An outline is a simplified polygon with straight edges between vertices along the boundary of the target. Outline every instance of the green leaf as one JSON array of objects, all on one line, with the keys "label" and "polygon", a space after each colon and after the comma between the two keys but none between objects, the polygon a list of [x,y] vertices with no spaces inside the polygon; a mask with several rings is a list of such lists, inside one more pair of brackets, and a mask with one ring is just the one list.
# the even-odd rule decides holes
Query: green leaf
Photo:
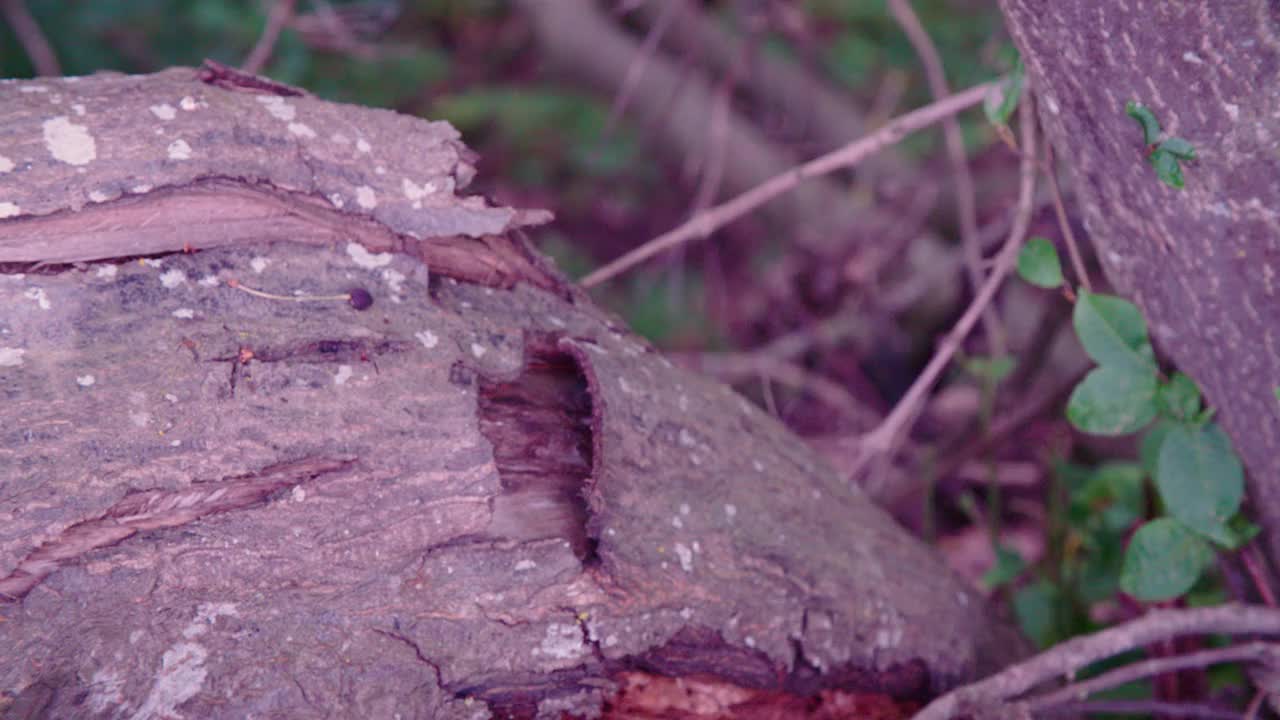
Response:
[{"label": "green leaf", "polygon": [[1001,545],[995,545],[995,563],[984,575],[982,579],[983,585],[988,588],[995,588],[1013,581],[1025,570],[1026,564],[1021,555],[1014,550]]},{"label": "green leaf", "polygon": [[1057,614],[1061,593],[1057,587],[1048,581],[1041,581],[1020,589],[1015,593],[1012,601],[1015,614],[1022,632],[1041,648],[1049,646],[1057,640]]},{"label": "green leaf", "polygon": [[1022,92],[1025,70],[1023,64],[1019,56],[1012,71],[1001,79],[999,83],[986,94],[983,105],[985,114],[989,122],[997,126],[1007,125],[1012,112],[1016,108]]},{"label": "green leaf", "polygon": [[1213,552],[1209,545],[1196,534],[1173,518],[1159,518],[1146,524],[1135,532],[1126,551],[1120,579],[1121,589],[1138,600],[1152,602],[1175,598],[1190,589],[1213,558]]},{"label": "green leaf", "polygon": [[1145,106],[1135,101],[1129,101],[1126,105],[1126,114],[1138,121],[1142,129],[1144,137],[1144,144],[1152,145],[1157,142],[1161,133],[1161,128],[1153,113]]},{"label": "green leaf", "polygon": [[1044,288],[1054,288],[1063,284],[1063,275],[1058,254],[1052,242],[1043,237],[1034,237],[1029,240],[1020,251],[1017,262],[1018,273],[1028,283]]},{"label": "green leaf", "polygon": [[1200,411],[1201,401],[1199,390],[1194,381],[1182,372],[1176,372],[1171,379],[1160,388],[1158,398],[1160,411],[1173,419],[1185,422],[1190,422],[1196,418]]},{"label": "green leaf", "polygon": [[1141,313],[1133,303],[1118,297],[1081,291],[1073,311],[1073,323],[1077,334],[1087,354],[1100,365],[1124,366],[1154,374],[1155,370],[1154,353],[1149,342],[1146,325]]},{"label": "green leaf", "polygon": [[1171,137],[1166,139],[1159,144],[1158,149],[1168,152],[1181,160],[1194,160],[1196,157],[1196,151],[1189,141],[1178,137]]},{"label": "green leaf", "polygon": [[1128,367],[1103,365],[1093,369],[1073,391],[1067,407],[1067,417],[1075,427],[1086,433],[1102,435],[1122,435],[1138,431],[1148,424],[1156,415],[1155,397],[1157,389],[1155,374],[1144,371],[1136,371]]},{"label": "green leaf", "polygon": [[1159,453],[1168,432],[1175,424],[1165,420],[1161,420],[1146,433],[1140,445],[1139,454],[1142,465],[1147,475],[1154,478],[1157,471]]},{"label": "green leaf", "polygon": [[1157,149],[1151,155],[1150,160],[1159,178],[1168,185],[1177,189],[1184,189],[1184,182],[1180,165],[1176,156],[1162,149]]},{"label": "green leaf", "polygon": [[1100,521],[1103,529],[1109,532],[1123,532],[1136,521],[1145,515],[1145,500],[1143,488],[1144,470],[1139,464],[1128,462],[1110,462],[1099,467],[1073,496],[1073,502],[1087,504],[1090,520]]},{"label": "green leaf", "polygon": [[1198,428],[1185,425],[1175,425],[1169,432],[1161,448],[1155,477],[1158,490],[1169,514],[1194,531],[1228,546],[1233,542],[1225,524],[1237,512],[1243,497],[1244,483],[1243,467],[1231,447],[1230,441],[1215,423]]},{"label": "green leaf", "polygon": [[986,380],[997,384],[1007,377],[1015,368],[1016,362],[1010,355],[989,358],[982,356],[967,357],[962,360],[962,366],[967,372],[980,379]]},{"label": "green leaf", "polygon": [[1227,530],[1231,537],[1231,542],[1223,544],[1230,550],[1238,550],[1249,542],[1261,532],[1261,527],[1251,522],[1241,514],[1237,514],[1227,523]]}]

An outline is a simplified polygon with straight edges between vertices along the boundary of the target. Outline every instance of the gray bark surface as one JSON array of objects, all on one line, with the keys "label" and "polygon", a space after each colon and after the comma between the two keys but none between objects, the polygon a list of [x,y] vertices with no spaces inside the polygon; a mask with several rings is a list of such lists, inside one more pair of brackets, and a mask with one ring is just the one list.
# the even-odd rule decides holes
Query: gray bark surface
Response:
[{"label": "gray bark surface", "polygon": [[[1142,308],[1159,347],[1203,388],[1248,469],[1252,512],[1265,526],[1272,561],[1280,559],[1280,407],[1274,389],[1280,386],[1280,83],[1280,5],[1266,0],[1202,0],[1194,2],[1099,3],[1088,0],[1002,0],[1002,9],[1041,99],[1040,116],[1063,161],[1069,165],[1088,230],[1109,279]],[[1148,161],[1140,126],[1124,112],[1128,100],[1148,106],[1168,134],[1190,140],[1200,158],[1183,166],[1186,189],[1176,190],[1159,181]]]},{"label": "gray bark surface", "polygon": [[[743,685],[808,693],[827,687],[875,689],[898,696],[923,696],[980,676],[1010,659],[1019,643],[944,564],[770,418],[723,386],[676,368],[580,295],[505,230],[539,217],[456,196],[461,180],[420,208],[402,184],[470,176],[465,153],[447,126],[310,99],[239,77],[174,69],[154,76],[46,80],[0,85],[0,202],[20,208],[0,223],[0,245],[10,263],[0,279],[0,712],[4,717],[449,717],[594,715],[623,670],[720,677]],[[81,126],[99,150],[67,156],[42,133],[51,115]],[[343,182],[373,183],[388,212],[328,197]],[[233,284],[286,297],[369,293],[373,305],[362,310],[341,299],[296,302],[251,295]],[[165,101],[192,114],[170,127],[147,108]],[[348,154],[360,136],[390,153],[380,160]],[[17,268],[13,263],[74,259],[101,262]],[[192,150],[184,161],[167,157],[179,139]],[[316,135],[299,138],[287,122],[308,123]],[[293,107],[290,122],[263,107]]]}]

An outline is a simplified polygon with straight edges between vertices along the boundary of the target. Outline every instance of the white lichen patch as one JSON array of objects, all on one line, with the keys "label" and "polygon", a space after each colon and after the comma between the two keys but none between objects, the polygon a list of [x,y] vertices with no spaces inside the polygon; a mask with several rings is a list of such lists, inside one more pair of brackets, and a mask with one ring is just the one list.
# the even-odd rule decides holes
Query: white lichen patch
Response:
[{"label": "white lichen patch", "polygon": [[522,559],[515,564],[514,569],[517,572],[524,572],[532,570],[536,568],[538,564],[534,561],[529,559]]},{"label": "white lichen patch", "polygon": [[85,165],[96,158],[96,143],[87,126],[73,123],[65,116],[58,116],[45,121],[42,126],[45,146],[54,159],[73,165]]},{"label": "white lichen patch", "polygon": [[691,506],[687,503],[681,503],[679,507],[679,511],[681,515],[687,516],[691,514]]},{"label": "white lichen patch", "polygon": [[340,386],[344,385],[353,375],[352,367],[348,365],[340,365],[334,376],[334,381],[335,385]]},{"label": "white lichen patch", "polygon": [[3,155],[0,155],[0,173],[6,173],[12,171],[15,166],[14,162],[9,158]]},{"label": "white lichen patch", "polygon": [[21,86],[18,91],[25,93],[45,93],[49,92],[48,87],[37,85]]},{"label": "white lichen patch", "polygon": [[487,352],[487,348],[478,343],[472,343],[470,348],[473,356],[478,359],[482,358]]},{"label": "white lichen patch", "polygon": [[349,257],[354,261],[357,266],[367,269],[374,269],[388,265],[392,260],[392,255],[389,253],[370,253],[364,246],[354,242],[349,242],[346,247],[346,251]]},{"label": "white lichen patch", "polygon": [[180,269],[175,268],[162,273],[159,277],[161,284],[168,289],[172,289],[187,283],[187,278],[185,272]]},{"label": "white lichen patch", "polygon": [[24,364],[24,356],[27,350],[20,348],[0,347],[0,367],[16,367]]},{"label": "white lichen patch", "polygon": [[291,491],[291,500],[296,503],[304,502],[307,496],[306,491],[301,485],[295,485]]},{"label": "white lichen patch", "polygon": [[72,111],[78,116],[82,116],[86,115],[87,111],[84,105],[79,103],[71,104]]},{"label": "white lichen patch", "polygon": [[142,411],[133,411],[128,414],[130,422],[135,426],[141,428],[145,428],[150,423],[151,417],[149,413]]},{"label": "white lichen patch", "polygon": [[118,267],[113,264],[98,265],[95,275],[97,278],[106,279],[114,279],[118,274]]},{"label": "white lichen patch", "polygon": [[108,201],[110,198],[107,194],[99,190],[94,190],[89,192],[88,196],[91,202],[96,203],[100,203]]},{"label": "white lichen patch", "polygon": [[377,200],[375,191],[371,188],[367,186],[361,185],[356,188],[356,200],[358,205],[365,209],[373,209],[377,207]]},{"label": "white lichen patch", "polygon": [[131,187],[129,191],[134,194],[144,194],[151,191],[153,188],[153,186],[149,184],[141,184]]},{"label": "white lichen patch", "polygon": [[431,330],[426,330],[415,333],[415,338],[419,340],[426,349],[432,349],[437,346],[439,339]]},{"label": "white lichen patch", "polygon": [[286,102],[283,97],[274,95],[259,95],[256,98],[273,117],[288,122],[293,121],[296,116],[296,107]]},{"label": "white lichen patch", "polygon": [[182,139],[178,139],[169,144],[167,148],[167,153],[170,160],[190,160],[192,151],[190,145]]},{"label": "white lichen patch", "polygon": [[38,307],[42,310],[50,310],[52,306],[46,291],[42,288],[30,288],[24,292],[24,297],[37,303]]},{"label": "white lichen patch", "polygon": [[679,529],[683,529],[683,523],[682,519],[678,516],[672,516],[671,523],[674,528]]},{"label": "white lichen patch", "polygon": [[90,387],[94,385],[96,381],[95,375],[89,374],[76,376],[76,383],[81,387]]},{"label": "white lichen patch", "polygon": [[686,572],[692,572],[693,566],[693,551],[683,543],[675,543],[674,550],[679,560],[681,568]]},{"label": "white lichen patch", "polygon": [[318,136],[315,131],[305,124],[297,122],[292,122],[288,124],[288,131],[292,134],[307,139],[312,139]]},{"label": "white lichen patch", "polygon": [[535,655],[539,654],[565,660],[573,660],[585,654],[586,650],[581,631],[577,625],[552,623],[548,626],[543,639],[538,648],[533,651]]},{"label": "white lichen patch", "polygon": [[402,189],[406,198],[412,201],[419,201],[427,196],[437,192],[438,188],[435,182],[428,181],[421,185],[416,184],[411,180],[406,178],[402,180]]},{"label": "white lichen patch", "polygon": [[215,287],[219,285],[220,281],[216,275],[209,274],[200,278],[197,284],[204,287]]},{"label": "white lichen patch", "polygon": [[333,193],[328,196],[329,201],[335,208],[342,209],[345,205],[345,199],[338,193]]},{"label": "white lichen patch", "polygon": [[154,685],[143,703],[134,714],[130,720],[152,720],[158,718],[180,717],[176,709],[199,692],[207,676],[207,670],[204,666],[208,651],[198,643],[183,642],[176,644],[164,653]]},{"label": "white lichen patch", "polygon": [[381,274],[384,281],[392,292],[396,294],[400,294],[404,292],[403,284],[406,279],[405,275],[396,270],[388,268],[383,270]]},{"label": "white lichen patch", "polygon": [[369,143],[363,138],[359,138],[356,144],[357,150],[362,153],[368,153],[371,151],[371,147]]},{"label": "white lichen patch", "polygon": [[1239,105],[1232,103],[1224,103],[1223,107],[1230,119],[1234,122],[1239,120]]},{"label": "white lichen patch", "polygon": [[[270,262],[268,258],[261,256],[255,256],[250,261],[249,265],[255,274],[260,274],[266,269]],[[216,278],[214,278],[214,284],[217,283]]]},{"label": "white lichen patch", "polygon": [[634,390],[626,380],[625,378],[620,376],[618,379],[618,384],[620,389],[623,393],[628,395],[632,394]]},{"label": "white lichen patch", "polygon": [[680,445],[686,448],[693,448],[696,444],[696,440],[687,428],[682,428],[678,435],[678,441]]},{"label": "white lichen patch", "polygon": [[202,106],[204,104],[197,101],[193,98],[189,96],[185,96],[179,101],[179,106],[185,111],[193,111]]},{"label": "white lichen patch", "polygon": [[4,201],[6,202],[0,202],[0,219],[4,218],[13,217],[19,215],[21,211],[18,205],[12,202]]},{"label": "white lichen patch", "polygon": [[176,108],[166,103],[149,106],[151,113],[160,119],[166,121],[173,120],[176,115]]},{"label": "white lichen patch", "polygon": [[100,669],[92,674],[89,686],[89,693],[85,703],[93,713],[105,713],[108,709],[113,708],[124,702],[123,691],[125,680],[120,674],[110,670]]},{"label": "white lichen patch", "polygon": [[737,509],[735,505],[727,502],[724,506],[724,511],[727,518],[732,519],[737,515]]},{"label": "white lichen patch", "polygon": [[171,313],[173,317],[181,319],[194,319],[195,313],[193,308],[178,308]]}]

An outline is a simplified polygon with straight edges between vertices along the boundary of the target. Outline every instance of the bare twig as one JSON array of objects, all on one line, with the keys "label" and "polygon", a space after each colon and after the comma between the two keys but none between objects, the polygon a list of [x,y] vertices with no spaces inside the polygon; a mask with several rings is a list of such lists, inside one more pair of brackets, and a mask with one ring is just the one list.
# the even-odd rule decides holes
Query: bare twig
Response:
[{"label": "bare twig", "polygon": [[906,114],[873,133],[832,152],[784,172],[726,202],[701,213],[674,229],[655,238],[591,273],[581,280],[582,285],[589,288],[604,282],[662,252],[693,240],[702,238],[793,188],[806,180],[838,170],[853,167],[864,159],[897,142],[908,134],[981,102],[992,85],[987,82]]},{"label": "bare twig", "polygon": [[628,68],[612,104],[606,127],[608,133],[613,131],[631,99],[639,80],[645,71],[649,61],[656,52],[659,44],[673,20],[684,10],[684,0],[672,0],[663,3],[657,18],[647,34],[634,59]]},{"label": "bare twig", "polygon": [[1042,683],[1063,675],[1074,673],[1097,661],[1128,650],[1172,638],[1195,634],[1247,634],[1272,637],[1280,636],[1280,610],[1256,606],[1226,604],[1207,608],[1156,610],[1136,619],[1093,634],[1068,640],[1025,661],[1009,667],[985,679],[958,689],[936,699],[915,716],[915,720],[941,720],[960,716],[981,708],[994,708],[1029,691]]},{"label": "bare twig", "polygon": [[1189,668],[1204,668],[1212,665],[1237,662],[1264,662],[1273,665],[1280,661],[1280,646],[1273,643],[1251,642],[1245,644],[1166,657],[1155,658],[1134,663],[1031,699],[1025,705],[1034,712],[1051,706],[1081,701],[1095,693],[1136,680],[1156,675],[1170,673]]},{"label": "bare twig", "polygon": [[1032,110],[1032,98],[1028,92],[1020,107],[1021,142],[1024,149],[1020,169],[1021,177],[1017,212],[1009,234],[995,261],[995,266],[969,307],[952,330],[943,340],[938,350],[887,418],[874,430],[862,438],[859,461],[853,464],[855,473],[868,463],[891,454],[903,436],[913,424],[923,406],[925,397],[975,324],[984,308],[991,302],[1006,276],[1014,266],[1023,237],[1029,225],[1033,205],[1035,178],[1035,120]]},{"label": "bare twig", "polygon": [[737,380],[757,376],[809,393],[826,404],[859,424],[869,424],[878,421],[878,413],[850,393],[840,384],[791,362],[772,355],[757,352],[753,353],[705,353],[694,356],[694,365],[702,372],[729,380]]},{"label": "bare twig", "polygon": [[[975,291],[982,286],[983,276],[977,226],[975,193],[972,175],[968,166],[961,128],[954,116],[949,116],[942,121],[945,145],[955,187],[955,198],[965,262],[971,286]],[[941,57],[908,0],[889,0],[889,8],[911,43],[923,66],[930,91],[936,101],[951,95]],[[986,306],[981,317],[990,352],[997,357],[1006,353],[1006,344],[999,320],[992,306]]]},{"label": "bare twig", "polygon": [[37,76],[58,76],[62,74],[57,57],[51,46],[23,0],[5,0],[0,5],[0,9],[29,58]]},{"label": "bare twig", "polygon": [[1062,196],[1057,180],[1052,144],[1046,136],[1045,145],[1045,158],[1046,174],[1052,195],[1056,216],[1066,244],[1078,282],[1087,291],[1092,292],[1092,286],[1085,268],[1079,248],[1065,210]]},{"label": "bare twig", "polygon": [[268,62],[281,32],[293,16],[296,0],[275,0],[271,7],[261,36],[242,65],[241,70],[254,74],[259,74]]},{"label": "bare twig", "polygon": [[1261,556],[1255,542],[1250,542],[1244,549],[1240,556],[1243,563],[1265,604],[1269,607],[1277,607],[1276,597],[1271,589]]},{"label": "bare twig", "polygon": [[1194,720],[1240,720],[1240,715],[1236,711],[1204,705],[1152,700],[1109,700],[1075,703],[1055,708],[1055,715],[1060,711],[1065,717],[1091,717],[1096,715],[1115,714],[1168,718],[1186,718]]}]

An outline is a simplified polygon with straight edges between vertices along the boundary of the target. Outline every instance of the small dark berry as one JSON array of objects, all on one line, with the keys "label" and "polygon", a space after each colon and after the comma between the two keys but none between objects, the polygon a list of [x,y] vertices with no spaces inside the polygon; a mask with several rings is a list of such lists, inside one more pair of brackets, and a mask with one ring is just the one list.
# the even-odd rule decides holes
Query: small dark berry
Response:
[{"label": "small dark berry", "polygon": [[358,311],[362,311],[368,309],[373,303],[373,299],[370,293],[363,288],[356,287],[349,290],[349,296],[348,300],[351,306]]}]

